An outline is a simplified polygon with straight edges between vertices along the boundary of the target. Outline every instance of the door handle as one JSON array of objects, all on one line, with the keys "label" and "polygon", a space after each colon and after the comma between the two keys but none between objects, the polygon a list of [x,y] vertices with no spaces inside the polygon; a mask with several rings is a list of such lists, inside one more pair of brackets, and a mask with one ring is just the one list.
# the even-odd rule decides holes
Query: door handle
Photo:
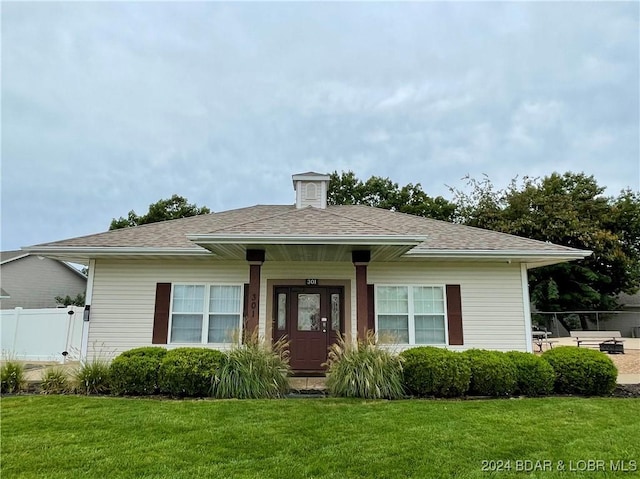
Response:
[{"label": "door handle", "polygon": [[327,332],[327,319],[328,318],[325,317],[321,318],[322,328],[322,332],[325,333]]}]

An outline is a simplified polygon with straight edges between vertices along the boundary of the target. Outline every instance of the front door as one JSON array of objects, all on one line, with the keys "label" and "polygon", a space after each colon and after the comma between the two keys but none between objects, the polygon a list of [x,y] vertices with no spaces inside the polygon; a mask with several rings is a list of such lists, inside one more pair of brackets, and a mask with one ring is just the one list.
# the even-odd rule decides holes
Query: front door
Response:
[{"label": "front door", "polygon": [[338,334],[343,332],[343,287],[276,287],[275,292],[275,309],[273,329],[274,341],[286,335],[289,339],[290,359],[290,365],[294,371],[320,372],[325,369],[321,366],[327,359],[328,347],[337,340]]}]

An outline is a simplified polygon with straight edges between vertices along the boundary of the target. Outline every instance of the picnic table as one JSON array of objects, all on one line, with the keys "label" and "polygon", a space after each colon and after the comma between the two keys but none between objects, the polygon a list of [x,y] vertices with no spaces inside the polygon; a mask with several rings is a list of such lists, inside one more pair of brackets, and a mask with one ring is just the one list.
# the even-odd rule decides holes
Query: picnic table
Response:
[{"label": "picnic table", "polygon": [[540,352],[542,352],[544,344],[547,344],[551,350],[553,348],[553,344],[558,342],[557,340],[553,340],[549,339],[552,333],[546,330],[532,330],[532,335],[534,343],[538,346]]},{"label": "picnic table", "polygon": [[624,354],[624,341],[622,338],[620,331],[574,331],[570,331],[570,336],[575,339],[578,347],[582,345],[590,346],[598,346],[600,351],[609,353],[610,354]]}]

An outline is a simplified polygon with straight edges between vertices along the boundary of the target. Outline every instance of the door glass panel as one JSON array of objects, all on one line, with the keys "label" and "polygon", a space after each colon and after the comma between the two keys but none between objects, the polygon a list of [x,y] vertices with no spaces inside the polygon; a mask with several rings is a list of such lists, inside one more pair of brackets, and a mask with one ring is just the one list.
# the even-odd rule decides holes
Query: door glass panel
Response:
[{"label": "door glass panel", "polygon": [[298,310],[297,327],[298,331],[320,331],[320,294],[298,294]]},{"label": "door glass panel", "polygon": [[288,296],[284,293],[279,293],[278,296],[277,322],[277,330],[286,330],[286,298]]},{"label": "door glass panel", "polygon": [[340,330],[340,294],[334,293],[331,296],[331,330],[339,332]]}]

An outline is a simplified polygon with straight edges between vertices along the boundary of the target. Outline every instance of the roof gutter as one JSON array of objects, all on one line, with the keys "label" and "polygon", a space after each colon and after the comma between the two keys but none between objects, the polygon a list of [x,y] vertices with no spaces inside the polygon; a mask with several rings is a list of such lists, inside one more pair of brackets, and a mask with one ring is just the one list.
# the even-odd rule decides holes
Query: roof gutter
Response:
[{"label": "roof gutter", "polygon": [[25,253],[25,254],[20,255],[3,260],[5,261],[0,261],[0,265],[3,265],[13,261],[15,261],[26,257],[29,256],[29,253]]},{"label": "roof gutter", "polygon": [[516,258],[528,258],[526,257],[538,258],[543,257],[570,260],[582,259],[591,255],[593,251],[575,249],[567,251],[531,250],[435,250],[420,251],[416,252],[410,250],[406,255],[407,257],[442,258],[495,258],[499,259]]},{"label": "roof gutter", "polygon": [[135,247],[89,247],[67,246],[30,246],[22,249],[32,254],[39,254],[44,256],[57,255],[82,255],[86,256],[113,255],[157,256],[195,256],[193,255],[204,256],[211,255],[211,252],[202,248],[160,248]]}]

